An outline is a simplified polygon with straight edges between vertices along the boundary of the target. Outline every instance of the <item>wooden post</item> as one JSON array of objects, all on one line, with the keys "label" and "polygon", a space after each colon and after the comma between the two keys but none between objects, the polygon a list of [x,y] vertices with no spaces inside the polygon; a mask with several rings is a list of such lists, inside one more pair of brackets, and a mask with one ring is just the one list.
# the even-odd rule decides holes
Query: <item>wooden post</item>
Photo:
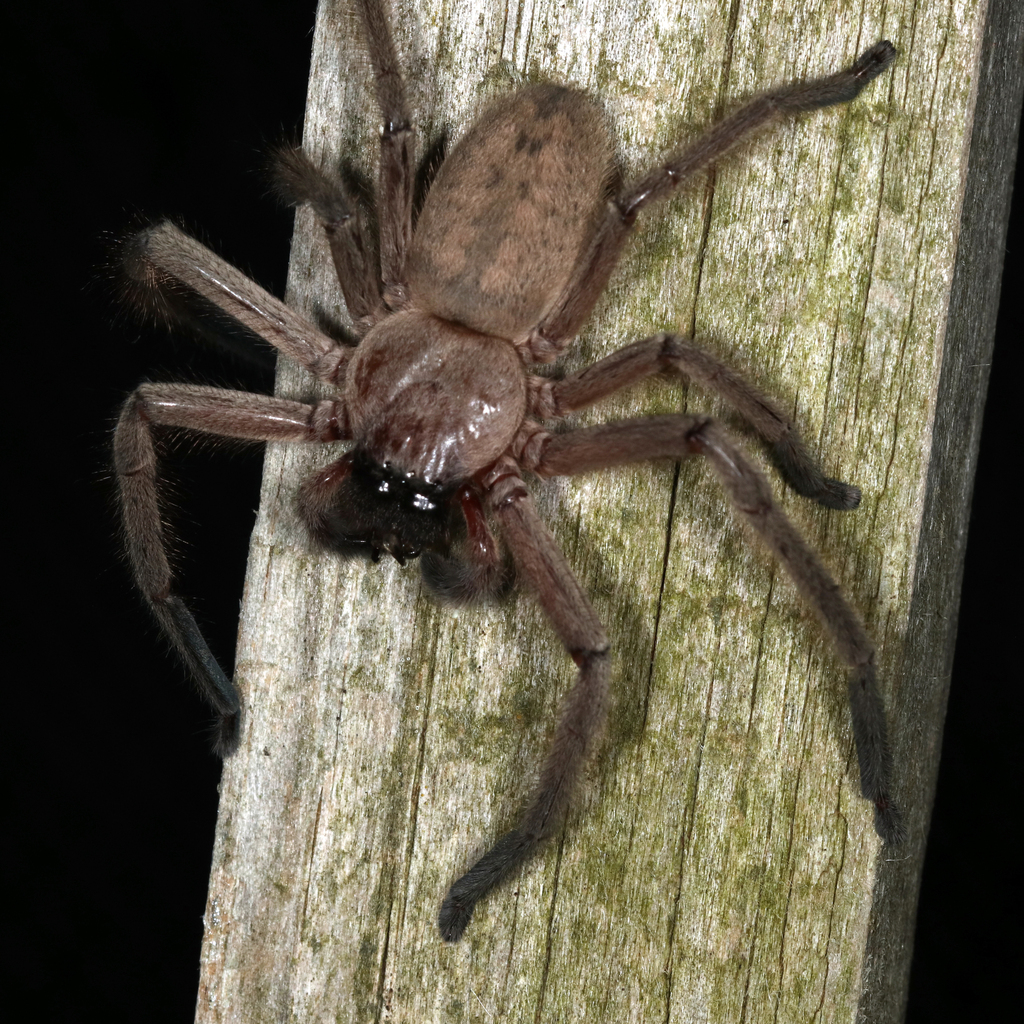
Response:
[{"label": "wooden post", "polygon": [[[842,666],[789,580],[734,520],[718,487],[701,463],[645,465],[535,487],[537,502],[608,628],[615,652],[612,720],[560,839],[479,908],[462,943],[443,945],[434,922],[447,885],[515,819],[574,669],[530,597],[454,613],[425,600],[416,566],[345,564],[311,554],[293,507],[299,481],[339,450],[270,446],[250,560],[236,673],[246,704],[242,749],[225,764],[197,1013],[198,1022],[345,1021],[897,1021],[902,1015],[919,878],[939,751],[970,491],[998,287],[1020,84],[1021,7],[1013,0],[953,4],[820,2],[652,3],[473,0],[443,6],[400,0],[393,18],[423,147],[462,130],[486,96],[535,78],[572,81],[600,95],[616,123],[627,177],[755,91],[838,69],[877,39],[890,38],[902,53],[895,67],[851,105],[788,121],[642,219],[633,246],[564,368],[573,369],[660,329],[693,332],[791,408],[829,472],[864,488],[859,511],[827,512],[777,488],[785,508],[821,553],[876,639],[909,841],[883,850],[859,791]],[[304,140],[317,159],[352,161],[372,178],[379,127],[357,18],[345,0],[320,2]],[[320,229],[301,210],[293,244],[288,301],[311,315],[342,322],[345,311]],[[733,418],[717,400],[673,381],[655,381],[578,419],[583,422],[686,409]],[[304,397],[317,389],[295,366],[280,367],[279,393]]]}]

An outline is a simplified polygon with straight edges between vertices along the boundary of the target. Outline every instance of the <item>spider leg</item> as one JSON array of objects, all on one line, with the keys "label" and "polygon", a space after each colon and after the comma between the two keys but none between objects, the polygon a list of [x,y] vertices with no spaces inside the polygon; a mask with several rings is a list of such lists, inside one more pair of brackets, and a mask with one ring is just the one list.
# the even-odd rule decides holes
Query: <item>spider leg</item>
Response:
[{"label": "spider leg", "polygon": [[400,308],[406,301],[404,269],[412,234],[412,205],[414,186],[414,153],[415,141],[404,83],[384,0],[358,0],[375,78],[376,93],[383,120],[377,199],[380,236],[380,258],[385,302],[392,309]]},{"label": "spider leg", "polygon": [[123,263],[132,287],[141,291],[143,301],[159,301],[160,292],[184,287],[196,293],[323,380],[336,385],[342,381],[351,350],[334,342],[298,313],[267,292],[237,269],[169,222],[163,222],[138,233],[125,250]]},{"label": "spider leg", "polygon": [[350,195],[339,176],[328,173],[314,162],[310,156],[300,148],[281,148],[274,153],[272,169],[279,193],[287,204],[295,206],[309,204],[319,219],[326,235],[346,306],[358,329],[367,329],[379,314],[381,295],[377,255],[372,248],[364,216],[356,199]]},{"label": "spider leg", "polygon": [[324,171],[301,149],[282,148],[274,155],[273,168],[280,194],[291,205],[310,204],[324,226],[347,308],[363,332],[387,312],[381,308],[382,291],[387,306],[393,310],[405,305],[404,266],[412,235],[412,205],[414,186],[414,136],[403,79],[383,0],[360,0],[359,7],[374,75],[377,99],[383,121],[378,179],[379,262],[369,243],[365,221],[358,203],[338,176]]},{"label": "spider leg", "polygon": [[543,477],[576,474],[620,464],[657,457],[683,458],[697,454],[704,455],[737,512],[746,520],[781,563],[832,637],[835,648],[850,668],[849,695],[862,794],[875,805],[875,829],[888,845],[903,840],[905,833],[900,814],[890,796],[891,757],[888,744],[885,712],[875,679],[874,648],[860,620],[814,551],[774,502],[768,481],[749,461],[723,428],[708,418],[677,414],[622,421],[551,437],[533,464],[523,466]]},{"label": "spider leg", "polygon": [[347,437],[346,417],[340,401],[307,404],[275,397],[183,384],[145,384],[136,389],[124,405],[114,435],[114,458],[128,552],[136,581],[168,639],[179,653],[217,716],[215,748],[224,757],[237,747],[240,704],[238,693],[211,653],[189,609],[173,591],[160,508],[153,430],[157,427],[188,428],[210,434],[241,439],[327,442]]},{"label": "spider leg", "polygon": [[542,385],[536,413],[544,418],[560,417],[571,411],[586,407],[616,391],[660,372],[675,372],[719,394],[769,443],[772,457],[787,483],[798,493],[831,508],[845,510],[857,507],[861,496],[859,488],[825,476],[819,464],[805,447],[795,424],[780,408],[742,375],[710,353],[678,335],[662,334],[627,346],[562,381],[547,381]]},{"label": "spider leg", "polygon": [[580,669],[576,682],[563,702],[555,734],[537,786],[517,827],[505,835],[452,885],[440,909],[438,923],[443,940],[457,942],[469,922],[476,903],[515,870],[559,827],[593,740],[604,724],[607,709],[610,659],[607,639],[601,624],[554,538],[538,515],[531,498],[516,469],[505,467],[495,473],[488,499],[521,578],[531,584],[555,630]]},{"label": "spider leg", "polygon": [[580,261],[559,302],[533,330],[525,350],[538,362],[550,362],[578,332],[604,289],[638,215],[647,204],[668,197],[684,181],[725,155],[739,144],[785,116],[854,100],[867,84],[884,72],[898,55],[890,42],[882,40],[867,50],[847,69],[812,81],[782,86],[755,98],[712,127],[691,144],[669,153],[663,163],[635,182],[626,185],[608,205],[605,218],[596,230],[589,251]]},{"label": "spider leg", "polygon": [[896,58],[897,52],[889,41],[880,41],[867,50],[848,68],[828,76],[775,89],[754,99],[721,121],[693,143],[670,154],[663,164],[621,192],[615,203],[624,219],[635,218],[642,206],[670,195],[682,181],[720,158],[750,136],[762,130],[783,116],[850,102],[873,80],[884,72]]}]

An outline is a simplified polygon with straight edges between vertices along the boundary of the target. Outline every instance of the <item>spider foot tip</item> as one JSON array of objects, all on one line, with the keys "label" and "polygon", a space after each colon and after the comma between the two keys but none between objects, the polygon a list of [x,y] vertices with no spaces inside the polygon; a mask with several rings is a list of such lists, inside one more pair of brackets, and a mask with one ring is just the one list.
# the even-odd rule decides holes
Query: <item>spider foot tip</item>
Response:
[{"label": "spider foot tip", "polygon": [[239,746],[240,736],[240,710],[222,714],[218,719],[212,731],[213,749],[215,754],[223,759],[228,758],[236,752]]},{"label": "spider foot tip", "polygon": [[870,80],[882,74],[898,56],[898,52],[894,45],[888,40],[881,40],[872,46],[859,57],[855,64],[853,69],[855,73]]},{"label": "spider foot tip", "polygon": [[877,832],[886,846],[895,846],[905,842],[908,833],[901,813],[895,805],[886,797],[875,801],[875,827]]},{"label": "spider foot tip", "polygon": [[859,487],[838,480],[826,478],[825,483],[825,491],[818,498],[819,503],[826,507],[838,510],[852,510],[857,508],[861,501],[862,493]]},{"label": "spider foot tip", "polygon": [[461,938],[472,916],[474,906],[473,901],[467,904],[449,895],[442,904],[438,917],[438,927],[443,941],[447,943],[455,943]]}]

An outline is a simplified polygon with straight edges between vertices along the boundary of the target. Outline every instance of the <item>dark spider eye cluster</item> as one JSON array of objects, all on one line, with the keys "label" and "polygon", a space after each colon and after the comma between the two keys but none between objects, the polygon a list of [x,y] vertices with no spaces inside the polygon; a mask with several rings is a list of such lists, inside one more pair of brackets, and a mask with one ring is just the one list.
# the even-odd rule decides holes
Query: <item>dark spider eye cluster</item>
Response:
[{"label": "dark spider eye cluster", "polygon": [[341,460],[343,476],[326,507],[319,508],[315,516],[306,516],[319,542],[326,548],[345,557],[368,556],[376,562],[382,553],[391,554],[401,565],[425,551],[447,552],[450,545],[453,489],[421,480],[386,463],[382,465],[376,462],[361,448],[356,448]]}]

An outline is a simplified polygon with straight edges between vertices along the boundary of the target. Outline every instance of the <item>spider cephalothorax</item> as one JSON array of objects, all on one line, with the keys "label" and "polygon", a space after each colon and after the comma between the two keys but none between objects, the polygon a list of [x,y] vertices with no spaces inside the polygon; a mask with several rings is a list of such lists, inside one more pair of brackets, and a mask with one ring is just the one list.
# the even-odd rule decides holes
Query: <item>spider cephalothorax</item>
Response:
[{"label": "spider cephalothorax", "polygon": [[665,333],[638,341],[565,378],[535,376],[529,366],[552,361],[570,344],[609,279],[638,214],[749,135],[787,114],[851,101],[896,58],[891,43],[876,43],[844,71],[758,96],[690,145],[674,150],[636,182],[620,182],[607,119],[597,103],[580,90],[553,84],[528,86],[487,106],[443,163],[413,224],[414,141],[409,111],[382,0],[360,0],[383,125],[378,198],[379,246],[371,243],[359,197],[338,176],[315,165],[301,150],[285,150],[276,157],[280,189],[292,203],[311,205],[324,228],[359,344],[340,344],[170,224],[157,225],[138,235],[126,251],[127,272],[159,311],[173,292],[188,292],[257,333],[332,388],[334,397],[309,402],[189,385],[141,385],[124,405],[114,441],[128,547],[139,586],[218,713],[218,749],[228,754],[237,746],[242,704],[171,585],[156,485],[155,428],[182,428],[242,439],[322,443],[351,441],[350,451],[301,485],[298,511],[314,541],[331,553],[422,559],[424,580],[437,595],[455,601],[471,600],[496,589],[506,578],[501,547],[509,551],[519,580],[532,588],[579,671],[561,713],[540,779],[519,823],[452,886],[438,919],[445,940],[460,937],[478,900],[521,864],[558,825],[608,705],[609,647],[603,628],[554,539],[535,510],[525,478],[583,473],[641,459],[704,456],[735,509],[779,559],[824,624],[850,671],[849,693],[863,794],[874,804],[877,831],[888,842],[900,839],[903,825],[889,794],[890,763],[883,706],[875,682],[874,649],[861,623],[811,549],[774,502],[767,481],[723,428],[704,415],[664,415],[554,433],[543,426],[657,373],[684,375],[719,393],[766,443],[782,476],[797,492],[829,508],[854,509],[861,497],[857,488],[824,476],[786,413],[733,370],[685,337]]}]

